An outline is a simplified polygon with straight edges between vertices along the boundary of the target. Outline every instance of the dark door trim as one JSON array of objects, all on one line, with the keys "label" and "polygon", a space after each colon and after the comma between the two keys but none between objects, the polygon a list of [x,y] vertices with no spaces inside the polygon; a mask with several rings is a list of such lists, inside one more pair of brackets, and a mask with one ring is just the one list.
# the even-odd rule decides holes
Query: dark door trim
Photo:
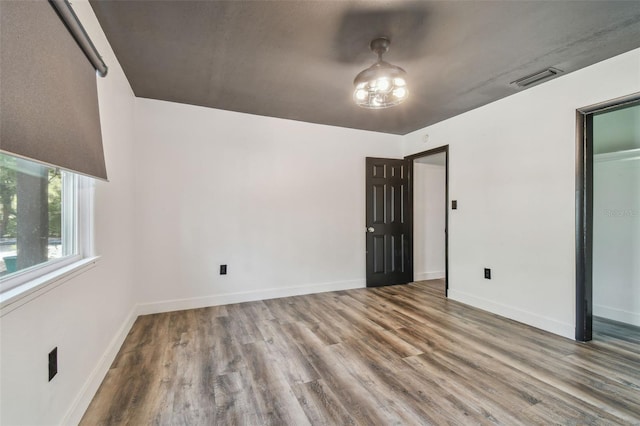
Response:
[{"label": "dark door trim", "polygon": [[413,272],[414,259],[413,259],[414,223],[414,206],[413,202],[414,188],[414,160],[419,158],[445,152],[445,195],[446,199],[445,222],[445,297],[448,297],[449,281],[449,144],[404,157],[407,161],[409,169],[408,178],[409,176],[409,195],[408,199],[409,213],[408,217],[409,225],[409,232],[412,237],[412,244],[409,250],[409,254],[411,258],[411,281],[414,280]]},{"label": "dark door trim", "polygon": [[592,339],[593,291],[592,274],[593,232],[593,118],[595,114],[613,111],[630,106],[640,102],[640,92],[631,95],[577,109],[576,114],[576,189],[575,193],[576,213],[576,319],[575,340],[580,341],[588,341]]}]

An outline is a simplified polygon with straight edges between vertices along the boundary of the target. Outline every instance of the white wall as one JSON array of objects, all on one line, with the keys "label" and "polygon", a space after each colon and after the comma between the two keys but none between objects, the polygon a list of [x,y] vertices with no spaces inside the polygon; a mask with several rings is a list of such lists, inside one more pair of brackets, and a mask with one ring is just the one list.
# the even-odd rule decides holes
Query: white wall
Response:
[{"label": "white wall", "polygon": [[640,106],[635,106],[595,115],[593,119],[593,126],[594,154],[598,154],[635,149],[640,149]]},{"label": "white wall", "polygon": [[[575,313],[575,124],[577,108],[640,91],[640,50],[635,50],[575,72],[405,136],[405,154],[411,154],[446,144],[450,145],[449,168],[450,199],[458,199],[458,210],[449,212],[449,281],[451,298],[491,311],[570,338],[574,337]],[[492,268],[492,280],[485,280],[482,273],[485,267]],[[429,134],[428,143],[423,142],[425,133]]]},{"label": "white wall", "polygon": [[445,192],[446,182],[446,166],[434,164],[425,164],[414,160],[414,223],[413,238],[414,256],[414,281],[423,280],[445,278],[445,234],[446,196]]},{"label": "white wall", "polygon": [[[72,3],[76,12],[110,68],[108,78],[98,80],[98,87],[105,154],[110,183],[98,182],[95,189],[95,244],[97,253],[102,256],[96,266],[10,312],[2,311],[0,321],[1,347],[0,374],[0,423],[4,425],[72,424],[78,421],[96,390],[131,324],[133,304],[132,276],[133,254],[133,173],[132,144],[133,94],[87,2],[77,0]],[[59,372],[51,382],[47,381],[47,353],[57,345],[58,351]]]},{"label": "white wall", "polygon": [[640,150],[631,151],[600,155],[596,155],[594,160],[593,253],[593,314],[599,316],[640,326]]},{"label": "white wall", "polygon": [[[145,302],[140,312],[153,312],[311,292],[360,287],[365,285],[365,218],[364,181],[366,156],[401,157],[401,138],[397,136],[251,115],[146,99],[136,99],[136,238],[142,248],[137,257],[138,300]],[[228,264],[228,276],[219,275],[219,264]]]}]

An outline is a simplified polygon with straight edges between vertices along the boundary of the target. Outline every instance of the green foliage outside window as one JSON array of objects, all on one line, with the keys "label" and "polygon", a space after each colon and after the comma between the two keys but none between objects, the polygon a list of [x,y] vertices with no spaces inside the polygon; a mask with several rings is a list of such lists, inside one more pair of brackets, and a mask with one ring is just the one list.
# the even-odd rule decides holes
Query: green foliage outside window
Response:
[{"label": "green foliage outside window", "polygon": [[16,159],[12,157],[0,154],[0,238],[6,238],[15,237],[17,229],[16,222],[16,204],[15,200],[16,196]]},{"label": "green foliage outside window", "polygon": [[[17,234],[17,216],[16,212],[17,200],[17,159],[6,155],[0,154],[0,238],[16,238]],[[50,238],[61,238],[61,218],[62,178],[60,170],[56,169],[49,169],[47,190],[48,194],[48,225]]]},{"label": "green foliage outside window", "polygon": [[61,238],[61,209],[62,181],[60,169],[50,169],[49,172],[48,195],[48,204],[49,210],[48,214],[49,224],[49,237]]}]

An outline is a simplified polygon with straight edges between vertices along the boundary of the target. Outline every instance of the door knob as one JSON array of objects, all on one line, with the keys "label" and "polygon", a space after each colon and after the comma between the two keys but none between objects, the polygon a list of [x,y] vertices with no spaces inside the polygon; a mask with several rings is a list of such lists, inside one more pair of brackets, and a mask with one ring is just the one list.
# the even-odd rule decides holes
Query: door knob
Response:
[{"label": "door knob", "polygon": [[368,227],[367,230],[369,233],[372,233],[376,230],[372,227]]}]

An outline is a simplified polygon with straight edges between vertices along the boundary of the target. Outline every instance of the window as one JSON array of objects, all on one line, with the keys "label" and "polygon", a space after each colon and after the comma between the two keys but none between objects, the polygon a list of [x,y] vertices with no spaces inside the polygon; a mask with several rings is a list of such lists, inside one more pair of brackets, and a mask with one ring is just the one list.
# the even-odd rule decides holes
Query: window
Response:
[{"label": "window", "polygon": [[6,291],[25,282],[77,261],[84,257],[81,221],[84,213],[80,207],[87,204],[82,201],[83,185],[87,185],[87,179],[79,175],[42,165],[38,163],[0,153],[0,290]]}]

